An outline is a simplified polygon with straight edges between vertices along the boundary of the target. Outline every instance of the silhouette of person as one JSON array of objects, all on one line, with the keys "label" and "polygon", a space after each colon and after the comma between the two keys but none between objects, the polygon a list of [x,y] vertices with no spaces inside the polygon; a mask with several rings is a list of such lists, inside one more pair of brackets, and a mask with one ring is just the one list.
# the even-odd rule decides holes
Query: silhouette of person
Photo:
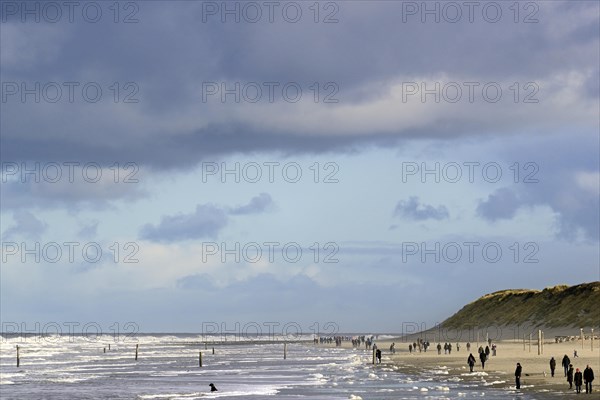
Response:
[{"label": "silhouette of person", "polygon": [[580,371],[578,367],[574,375],[574,381],[577,393],[581,393],[581,389],[583,381],[583,377],[581,372]]},{"label": "silhouette of person", "polygon": [[591,394],[592,392],[592,382],[594,379],[594,374],[592,368],[588,365],[587,364],[586,368],[583,373],[583,378],[585,382],[586,392]]},{"label": "silhouette of person", "polygon": [[522,370],[520,363],[518,363],[516,364],[515,377],[516,389],[520,389],[520,381]]},{"label": "silhouette of person", "polygon": [[473,372],[473,368],[476,362],[475,358],[471,352],[470,354],[467,361],[470,369],[470,372]]},{"label": "silhouette of person", "polygon": [[569,384],[569,389],[572,389],[573,383],[573,378],[574,372],[572,364],[569,364],[569,368],[567,372],[567,381]]},{"label": "silhouette of person", "polygon": [[566,378],[568,370],[569,369],[570,361],[569,357],[565,354],[562,360],[561,365],[563,366],[564,370],[564,375]]},{"label": "silhouette of person", "polygon": [[550,362],[551,376],[554,377],[555,370],[556,366],[556,361],[553,356],[550,360]]}]

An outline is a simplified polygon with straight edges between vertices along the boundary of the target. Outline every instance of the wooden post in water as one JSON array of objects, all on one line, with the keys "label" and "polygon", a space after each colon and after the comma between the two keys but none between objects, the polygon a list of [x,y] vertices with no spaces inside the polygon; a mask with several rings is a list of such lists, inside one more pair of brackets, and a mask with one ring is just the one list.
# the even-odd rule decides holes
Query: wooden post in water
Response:
[{"label": "wooden post in water", "polygon": [[529,348],[529,352],[531,352],[531,344],[532,336],[530,332],[529,337],[529,342],[528,344]]},{"label": "wooden post in water", "polygon": [[108,347],[109,352],[111,350],[111,346],[109,342]]},{"label": "wooden post in water", "polygon": [[538,350],[538,355],[542,354],[541,353],[541,330],[538,329],[537,348],[538,346],[537,352]]},{"label": "wooden post in water", "polygon": [[106,347],[103,348],[103,353],[106,353]]},{"label": "wooden post in water", "polygon": [[139,344],[136,344],[135,357],[136,362],[138,359],[138,354]]},{"label": "wooden post in water", "polygon": [[594,347],[594,330],[595,329],[591,328],[591,349],[593,353]]},{"label": "wooden post in water", "polygon": [[214,355],[215,354],[215,350],[213,346],[212,348],[212,354]]},{"label": "wooden post in water", "polygon": [[284,343],[284,348],[283,357],[284,361],[287,357],[287,343]]},{"label": "wooden post in water", "polygon": [[201,369],[202,365],[202,353],[200,350],[199,355],[199,366]]},{"label": "wooden post in water", "polygon": [[541,331],[541,354],[544,354],[544,333],[545,332]]},{"label": "wooden post in water", "polygon": [[19,352],[20,348],[18,344],[16,347],[16,366],[19,367],[20,367],[20,354]]},{"label": "wooden post in water", "polygon": [[375,365],[376,363],[376,351],[374,347],[373,349],[372,360],[372,364]]}]

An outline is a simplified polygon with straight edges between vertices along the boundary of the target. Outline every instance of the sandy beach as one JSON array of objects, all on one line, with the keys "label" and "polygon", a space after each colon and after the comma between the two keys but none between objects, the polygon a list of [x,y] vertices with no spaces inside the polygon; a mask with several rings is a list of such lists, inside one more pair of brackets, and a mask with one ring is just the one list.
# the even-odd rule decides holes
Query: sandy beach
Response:
[{"label": "sandy beach", "polygon": [[[467,360],[468,354],[465,341],[460,343],[460,350],[456,352],[456,343],[453,343],[452,354],[444,354],[444,350],[438,355],[435,343],[431,342],[431,346],[427,352],[408,352],[409,341],[395,340],[396,354],[390,354],[389,347],[393,340],[378,341],[377,346],[382,349],[382,364],[395,364],[399,371],[410,374],[417,374],[434,371],[459,379],[488,387],[507,389],[515,389],[514,373],[517,361],[522,365],[521,391],[532,394],[538,394],[544,398],[571,398],[569,394],[576,395],[575,388],[570,391],[561,363],[563,356],[568,355],[574,368],[579,368],[582,372],[589,363],[595,374],[593,395],[585,395],[585,384],[582,389],[583,397],[600,399],[599,375],[600,371],[600,343],[595,342],[593,353],[589,340],[585,341],[583,349],[580,341],[557,343],[544,342],[543,354],[538,355],[537,342],[532,341],[531,351],[527,342],[525,350],[522,341],[506,340],[495,342],[497,346],[497,356],[490,355],[483,371],[479,361],[476,343],[471,343],[471,350],[477,361],[472,374],[469,370]],[[557,365],[554,377],[551,377],[549,363],[551,356],[556,359]],[[578,353],[578,358],[572,357],[575,349]],[[480,342],[484,347],[486,343]]]}]

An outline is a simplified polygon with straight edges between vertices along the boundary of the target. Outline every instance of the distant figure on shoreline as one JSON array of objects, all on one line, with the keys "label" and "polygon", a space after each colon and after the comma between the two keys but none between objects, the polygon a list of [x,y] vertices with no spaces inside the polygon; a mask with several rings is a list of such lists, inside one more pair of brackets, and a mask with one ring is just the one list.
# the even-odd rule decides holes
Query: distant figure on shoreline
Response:
[{"label": "distant figure on shoreline", "polygon": [[376,358],[379,364],[381,364],[381,358],[382,354],[380,349],[377,348],[375,352],[376,356]]},{"label": "distant figure on shoreline", "polygon": [[479,353],[480,360],[482,365],[482,369],[486,368],[485,367],[485,362],[487,357],[485,353],[483,351]]},{"label": "distant figure on shoreline", "polygon": [[475,357],[474,357],[471,352],[470,354],[467,361],[468,364],[470,369],[470,372],[473,372],[473,368],[476,362]]},{"label": "distant figure on shoreline", "polygon": [[390,346],[390,352],[393,354],[395,354],[395,342],[393,342]]},{"label": "distant figure on shoreline", "polygon": [[470,342],[467,342],[466,347],[468,352],[470,352],[471,346]]},{"label": "distant figure on shoreline", "polygon": [[438,343],[437,346],[438,354],[441,354],[441,351],[442,347],[440,343]]},{"label": "distant figure on shoreline", "polygon": [[457,341],[456,346],[457,351],[458,353],[460,349],[460,345]]},{"label": "distant figure on shoreline", "polygon": [[569,369],[570,361],[569,357],[565,354],[562,360],[561,366],[562,365],[564,369],[564,375],[566,378],[568,370]]},{"label": "distant figure on shoreline", "polygon": [[581,393],[581,389],[583,382],[583,378],[582,374],[579,369],[578,367],[574,375],[574,381],[577,393]]},{"label": "distant figure on shoreline", "polygon": [[413,348],[412,344],[409,344],[409,353],[412,353]]},{"label": "distant figure on shoreline", "polygon": [[522,370],[520,363],[517,363],[516,365],[515,375],[515,379],[516,389],[520,389],[520,381]]},{"label": "distant figure on shoreline", "polygon": [[550,360],[550,364],[551,376],[554,377],[555,370],[556,366],[556,361],[553,356]]},{"label": "distant figure on shoreline", "polygon": [[492,355],[495,356],[497,355],[497,347],[495,343],[492,346]]},{"label": "distant figure on shoreline", "polygon": [[573,383],[573,377],[574,373],[573,366],[572,364],[569,364],[569,368],[567,372],[567,381],[569,384],[569,389],[572,389]]},{"label": "distant figure on shoreline", "polygon": [[214,392],[218,391],[218,390],[214,384],[212,383],[209,384],[210,390],[212,392]]},{"label": "distant figure on shoreline", "polygon": [[591,394],[592,392],[592,382],[594,379],[594,374],[592,369],[588,364],[585,369],[583,374],[583,378],[585,382],[586,392],[587,393]]},{"label": "distant figure on shoreline", "polygon": [[574,358],[578,358],[578,354],[576,349],[574,349],[573,356]]}]

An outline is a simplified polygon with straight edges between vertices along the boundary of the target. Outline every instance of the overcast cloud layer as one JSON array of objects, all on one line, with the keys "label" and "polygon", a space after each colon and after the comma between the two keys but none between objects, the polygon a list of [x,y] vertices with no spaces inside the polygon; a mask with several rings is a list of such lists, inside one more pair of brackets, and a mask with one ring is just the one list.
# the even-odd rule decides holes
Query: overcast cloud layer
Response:
[{"label": "overcast cloud layer", "polygon": [[[107,327],[114,321],[136,321],[143,331],[200,331],[202,321],[300,321],[303,326],[334,321],[345,331],[401,331],[403,321],[439,322],[484,293],[507,288],[548,286],[599,280],[600,182],[600,4],[593,1],[546,1],[519,3],[518,15],[508,2],[477,2],[472,10],[460,3],[428,2],[440,15],[422,14],[421,2],[357,1],[319,2],[319,14],[306,2],[282,2],[270,13],[262,3],[227,2],[240,15],[222,14],[223,1],[123,2],[118,16],[100,1],[101,17],[93,23],[77,8],[70,23],[66,8],[57,23],[41,11],[39,21],[3,4],[0,29],[1,116],[0,121],[2,270],[0,305],[3,323],[95,319]],[[102,253],[97,259],[81,250],[99,247]],[[78,242],[71,261],[65,242]],[[478,243],[472,261],[467,243]],[[486,249],[503,251],[497,261]]]}]

